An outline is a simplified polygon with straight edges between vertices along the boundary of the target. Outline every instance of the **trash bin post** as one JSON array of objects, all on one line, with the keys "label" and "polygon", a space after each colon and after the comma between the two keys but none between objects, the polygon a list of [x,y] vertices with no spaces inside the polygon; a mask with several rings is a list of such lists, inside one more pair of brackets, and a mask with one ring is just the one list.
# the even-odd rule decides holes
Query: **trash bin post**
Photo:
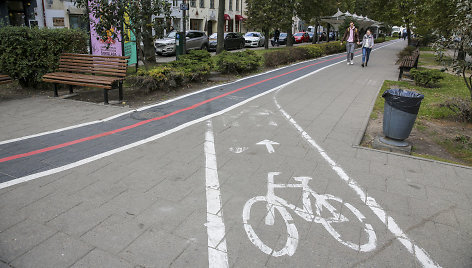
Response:
[{"label": "trash bin post", "polygon": [[416,92],[399,89],[389,89],[384,92],[382,96],[385,100],[383,124],[383,132],[386,137],[398,140],[405,140],[410,134],[417,116],[421,102],[425,96]]}]

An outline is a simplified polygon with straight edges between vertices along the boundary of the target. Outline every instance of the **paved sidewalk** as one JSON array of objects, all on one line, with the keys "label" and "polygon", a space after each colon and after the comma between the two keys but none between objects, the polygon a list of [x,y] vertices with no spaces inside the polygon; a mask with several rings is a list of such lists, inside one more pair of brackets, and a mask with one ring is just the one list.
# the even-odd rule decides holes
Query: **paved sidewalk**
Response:
[{"label": "paved sidewalk", "polygon": [[[384,79],[396,80],[395,54],[406,44],[398,42],[372,52],[369,68],[360,68],[358,56],[355,65],[349,67],[344,62],[334,65],[206,121],[192,125],[170,135],[78,167],[0,190],[0,267],[206,267],[226,262],[213,256],[227,256],[228,267],[341,267],[350,266],[373,267],[416,267],[429,258],[434,264],[446,267],[470,267],[472,247],[472,169],[355,147],[363,131],[377,93]],[[309,222],[304,217],[311,217],[291,208],[307,209],[302,189],[275,189],[274,225],[267,225],[267,198],[270,173],[277,184],[297,184],[293,177],[310,177],[309,188],[317,194],[310,197],[313,210],[319,204],[323,210]],[[84,114],[77,109],[73,116],[77,123],[101,118],[93,117],[101,110],[112,115],[124,112],[94,105]],[[22,133],[29,135],[49,129],[21,117],[29,127]],[[51,118],[36,111],[32,117],[37,122]],[[219,217],[224,223],[222,235],[214,224]],[[66,116],[62,113],[63,123],[49,127],[66,127]],[[257,236],[247,237],[249,225]],[[13,132],[5,133],[1,137],[14,138]],[[341,168],[349,178],[339,176]],[[282,199],[295,206],[283,206]],[[350,221],[339,221],[341,214]],[[320,146],[324,151],[313,146],[310,141]],[[286,220],[288,212],[294,220]],[[416,246],[413,250],[403,244]],[[340,234],[337,239],[332,230]],[[214,184],[215,175],[219,185]]]}]

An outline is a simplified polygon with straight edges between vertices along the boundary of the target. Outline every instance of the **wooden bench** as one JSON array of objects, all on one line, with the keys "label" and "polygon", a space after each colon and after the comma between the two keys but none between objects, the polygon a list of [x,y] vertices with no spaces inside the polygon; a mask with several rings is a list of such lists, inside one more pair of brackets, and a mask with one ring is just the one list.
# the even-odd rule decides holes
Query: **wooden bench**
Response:
[{"label": "wooden bench", "polygon": [[13,80],[8,75],[4,75],[0,74],[0,84],[5,84],[13,82]]},{"label": "wooden bench", "polygon": [[412,55],[403,57],[403,58],[399,60],[400,67],[399,65],[399,67],[400,71],[398,79],[398,81],[400,81],[405,70],[408,71],[413,68],[417,68],[419,57],[419,49],[417,49],[413,51]]},{"label": "wooden bench", "polygon": [[108,91],[118,86],[119,94],[119,101],[123,101],[123,91],[122,87],[123,81],[126,76],[127,62],[128,57],[120,56],[99,56],[84,54],[65,53],[61,55],[59,65],[59,70],[53,73],[49,73],[43,76],[43,81],[45,82],[54,83],[54,96],[58,98],[58,84],[65,84],[69,85],[69,92],[73,94],[73,86],[79,86],[103,88],[104,96],[104,103],[108,105]]}]

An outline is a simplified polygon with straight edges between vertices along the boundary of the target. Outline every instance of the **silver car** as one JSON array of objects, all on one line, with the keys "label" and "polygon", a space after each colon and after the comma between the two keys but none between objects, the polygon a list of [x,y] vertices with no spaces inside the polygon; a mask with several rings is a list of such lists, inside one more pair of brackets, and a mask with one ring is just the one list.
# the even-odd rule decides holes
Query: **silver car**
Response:
[{"label": "silver car", "polygon": [[[200,31],[191,30],[186,32],[186,47],[187,51],[195,49],[208,49],[208,38],[204,31]],[[176,44],[176,36],[177,32],[173,31],[168,34],[165,38],[156,40],[155,45],[156,53],[162,55],[171,55],[175,54]]]},{"label": "silver car", "polygon": [[245,46],[248,47],[257,47],[264,46],[265,38],[263,34],[259,32],[247,32],[244,36],[245,42]]}]

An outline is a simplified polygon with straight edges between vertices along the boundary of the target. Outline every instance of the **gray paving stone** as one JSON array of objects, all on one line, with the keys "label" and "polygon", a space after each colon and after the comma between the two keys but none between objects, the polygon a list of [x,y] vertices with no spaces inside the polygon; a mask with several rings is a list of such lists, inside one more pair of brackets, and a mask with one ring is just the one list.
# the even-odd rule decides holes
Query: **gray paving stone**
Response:
[{"label": "gray paving stone", "polygon": [[43,225],[37,223],[30,220],[26,220],[0,233],[0,255],[3,260],[7,262],[10,262],[14,260],[18,257],[24,254],[34,247],[50,237],[56,233],[56,231]]},{"label": "gray paving stone", "polygon": [[369,196],[372,196],[382,208],[386,211],[390,211],[403,213],[407,213],[409,208],[408,200],[407,196],[380,191],[373,189],[371,190],[370,191]]},{"label": "gray paving stone", "polygon": [[409,196],[418,199],[427,199],[426,190],[424,185],[412,183],[409,183],[406,181],[389,178],[387,180],[387,192],[391,193],[398,194],[405,196]]},{"label": "gray paving stone", "polygon": [[194,209],[184,205],[174,202],[163,199],[158,199],[157,201],[145,210],[136,216],[136,220],[141,223],[147,226],[151,225],[157,228],[165,230],[169,232],[173,231],[191,215],[194,211]]},{"label": "gray paving stone", "polygon": [[87,254],[93,249],[92,247],[63,233],[59,232],[17,259],[11,264],[16,267],[67,267],[73,264]]},{"label": "gray paving stone", "polygon": [[170,267],[205,267],[209,266],[208,261],[208,249],[197,244],[192,244],[184,250],[182,254],[177,257],[170,265]]},{"label": "gray paving stone", "polygon": [[111,216],[81,236],[81,239],[95,246],[113,254],[118,254],[139,236],[147,230],[148,226],[134,219],[130,219],[115,215],[111,215]]},{"label": "gray paving stone", "polygon": [[438,188],[433,186],[426,186],[426,188],[427,194],[430,199],[438,199],[448,201],[454,204],[459,208],[465,209],[468,210],[472,210],[472,205],[469,200],[465,194],[456,192],[442,188]]},{"label": "gray paving stone", "polygon": [[139,237],[122,252],[118,255],[137,264],[146,267],[157,267],[168,266],[172,263],[191,245],[191,241],[179,237],[171,234],[163,230],[159,230],[154,228],[150,228]]},{"label": "gray paving stone", "polygon": [[46,222],[64,213],[74,207],[80,204],[82,201],[72,198],[66,194],[58,192],[60,193],[55,193],[37,201],[17,211],[17,213],[23,215],[28,218],[38,222]]},{"label": "gray paving stone", "polygon": [[80,268],[99,267],[122,268],[126,268],[128,267],[131,268],[136,266],[120,258],[110,254],[100,249],[95,248],[85,256],[72,265],[71,268]]},{"label": "gray paving stone", "polygon": [[99,224],[111,215],[110,211],[108,213],[100,208],[95,204],[84,202],[76,206],[52,219],[45,224],[48,226],[54,228],[72,236],[76,237],[80,237],[80,236]]}]

